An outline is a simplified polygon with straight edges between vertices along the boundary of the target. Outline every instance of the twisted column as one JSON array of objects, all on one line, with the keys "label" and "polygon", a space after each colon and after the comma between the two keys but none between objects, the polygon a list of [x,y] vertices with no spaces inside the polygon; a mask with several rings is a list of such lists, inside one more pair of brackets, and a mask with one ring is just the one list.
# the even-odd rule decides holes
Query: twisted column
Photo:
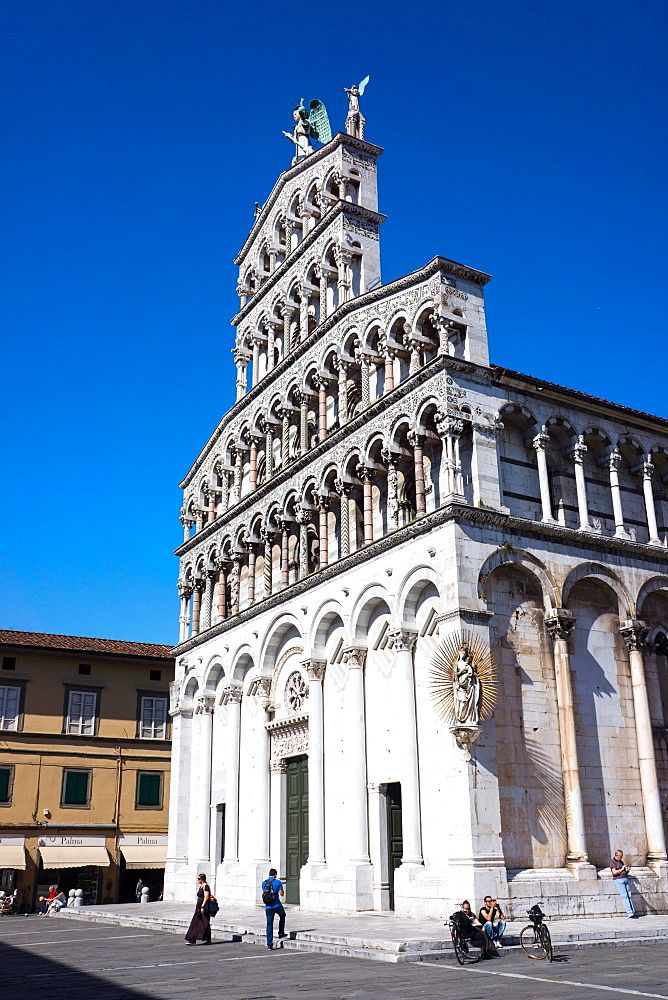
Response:
[{"label": "twisted column", "polygon": [[248,598],[249,604],[253,604],[255,601],[255,579],[256,557],[257,556],[255,543],[249,542],[246,545],[248,553]]},{"label": "twisted column", "polygon": [[569,862],[584,863],[588,862],[583,804],[578,762],[576,729],[568,641],[577,621],[572,613],[564,609],[555,609],[545,619],[545,625],[554,643],[554,661],[561,755],[562,778],[564,786],[568,857]]},{"label": "twisted column", "polygon": [[263,528],[260,533],[264,546],[264,594],[265,598],[271,596],[272,592],[272,550],[273,532],[266,528]]},{"label": "twisted column", "polygon": [[667,860],[666,843],[655,757],[653,734],[642,652],[645,647],[649,630],[646,624],[639,620],[629,620],[620,624],[619,631],[628,649],[632,687],[642,798],[645,821],[648,864]]}]

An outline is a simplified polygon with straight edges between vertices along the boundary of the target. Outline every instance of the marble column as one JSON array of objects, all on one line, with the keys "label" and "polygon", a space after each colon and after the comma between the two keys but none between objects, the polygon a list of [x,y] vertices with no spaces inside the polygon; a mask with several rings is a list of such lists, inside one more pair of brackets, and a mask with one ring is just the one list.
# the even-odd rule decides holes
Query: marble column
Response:
[{"label": "marble column", "polygon": [[249,487],[251,492],[254,492],[257,488],[257,468],[258,440],[254,435],[249,438],[250,447],[249,456]]},{"label": "marble column", "polygon": [[284,468],[290,460],[289,451],[289,446],[290,442],[289,433],[290,426],[289,421],[289,415],[292,408],[286,405],[280,407],[278,412],[282,422],[281,433],[281,466]]},{"label": "marble column", "polygon": [[255,387],[259,381],[259,363],[261,343],[260,339],[257,337],[253,337],[252,342],[252,387]]},{"label": "marble column", "polygon": [[548,523],[557,523],[552,514],[547,458],[547,447],[549,443],[549,435],[545,426],[543,426],[540,433],[535,436],[532,443],[537,455],[537,460],[542,512],[542,521]]},{"label": "marble column", "polygon": [[327,436],[327,389],[328,381],[322,376],[317,376],[315,380],[318,388],[318,441],[324,441]]},{"label": "marble column", "polygon": [[292,349],[294,345],[291,342],[291,323],[292,317],[295,311],[295,307],[290,305],[286,305],[280,310],[283,321],[283,346],[284,356],[286,356]]},{"label": "marble column", "polygon": [[319,568],[323,568],[328,565],[329,560],[328,541],[328,517],[329,499],[326,495],[314,492],[314,500],[318,509],[319,519]]},{"label": "marble column", "polygon": [[568,864],[588,863],[586,843],[586,834],[577,749],[577,741],[568,640],[576,624],[576,619],[572,613],[564,609],[555,609],[545,619],[545,625],[554,643],[554,663],[560,739],[562,777],[564,788],[567,838],[567,860]]},{"label": "marble column", "polygon": [[300,391],[300,455],[306,454],[309,448],[308,439],[308,397],[304,391]]},{"label": "marble column", "polygon": [[369,863],[366,746],[364,679],[365,648],[349,647],[343,651],[343,661],[347,668],[346,693],[347,719],[346,760],[347,786],[346,809],[341,819],[346,828],[351,862],[355,864]]},{"label": "marble column", "polygon": [[356,351],[356,359],[360,367],[361,390],[362,402],[362,408],[365,409],[370,405],[370,363],[368,355],[364,352]]},{"label": "marble column", "polygon": [[382,461],[387,465],[387,518],[388,532],[396,529],[399,525],[398,475],[396,458],[389,448],[383,448],[381,452]]},{"label": "marble column", "polygon": [[205,581],[202,579],[196,579],[193,594],[192,623],[192,634],[195,635],[199,633],[200,629],[201,601],[202,593],[205,586]]},{"label": "marble column", "polygon": [[271,804],[270,827],[270,848],[272,865],[280,872],[285,871],[286,857],[286,776],[287,766],[286,759],[270,759],[269,767],[270,771],[270,798]]},{"label": "marble column", "polygon": [[218,581],[218,589],[217,593],[218,597],[218,621],[223,621],[227,618],[226,601],[226,585],[227,587],[226,573],[224,568],[224,564],[221,563],[219,568]]},{"label": "marble column", "polygon": [[279,523],[281,528],[281,590],[289,585],[289,522],[282,518]]},{"label": "marble column", "polygon": [[309,574],[308,551],[308,525],[311,520],[311,511],[299,505],[296,510],[296,516],[299,526],[299,579],[305,579]]},{"label": "marble column", "polygon": [[255,543],[249,542],[247,543],[248,559],[248,589],[247,587],[249,605],[255,604],[255,579],[256,557],[257,556]]},{"label": "marble column", "polygon": [[363,485],[363,508],[364,542],[365,545],[371,544],[374,540],[373,510],[372,495],[372,480],[373,470],[366,466],[358,464],[356,472]]},{"label": "marble column", "polygon": [[309,847],[308,864],[325,864],[324,781],[324,726],[323,703],[323,682],[326,662],[317,660],[307,660],[302,663],[306,670],[309,683],[309,726],[308,747],[309,821]]},{"label": "marble column", "polygon": [[191,793],[195,798],[197,803],[195,812],[196,818],[195,828],[192,832],[192,845],[189,849],[191,865],[195,860],[197,867],[205,866],[209,860],[210,828],[211,777],[212,763],[212,730],[214,703],[213,697],[202,696],[196,701],[195,714],[197,721],[197,749],[196,753],[197,765],[194,783],[191,776]]},{"label": "marble column", "polygon": [[338,375],[338,419],[340,427],[347,423],[348,419],[348,395],[347,391],[348,369],[348,363],[337,357],[336,364]]},{"label": "marble column", "polygon": [[643,491],[647,518],[649,538],[649,544],[654,545],[663,545],[658,534],[658,529],[652,482],[652,478],[655,468],[650,456],[647,456],[643,464]]},{"label": "marble column", "polygon": [[257,702],[256,732],[257,736],[257,762],[253,798],[256,809],[253,827],[255,840],[254,861],[259,864],[270,861],[270,773],[269,768],[270,746],[270,735],[266,728],[267,714],[270,704],[270,688],[271,682],[269,678],[261,678],[256,682],[254,692]]},{"label": "marble column", "polygon": [[215,609],[214,596],[217,578],[218,578],[218,570],[214,568],[206,570],[206,595],[204,621],[204,629],[210,628],[214,622]]},{"label": "marble column", "polygon": [[189,636],[190,617],[189,612],[189,605],[192,594],[192,589],[180,584],[179,589],[180,605],[179,630],[179,642],[185,642]]},{"label": "marble column", "polygon": [[340,556],[343,557],[350,554],[350,511],[349,506],[350,486],[341,479],[335,480],[335,489],[340,498]]},{"label": "marble column", "polygon": [[225,861],[238,862],[239,832],[239,777],[240,755],[240,729],[242,690],[240,686],[230,685],[223,689],[222,702],[227,707],[226,788],[225,834]]},{"label": "marble column", "polygon": [[587,449],[583,436],[579,435],[573,450],[575,479],[579,518],[579,530],[584,531],[591,531],[592,529],[589,519],[585,477],[584,472],[584,459]]},{"label": "marble column", "polygon": [[419,515],[426,513],[426,503],[423,452],[423,438],[415,431],[409,431],[408,436],[408,440],[413,449],[414,455],[415,497],[416,501],[416,513]]},{"label": "marble column", "polygon": [[386,340],[382,340],[380,347],[384,360],[384,383],[383,394],[386,395],[394,389],[394,359],[395,355],[392,349],[388,347]]},{"label": "marble column", "polygon": [[398,717],[402,732],[401,775],[401,789],[403,848],[402,864],[419,865],[423,863],[422,852],[418,744],[413,656],[418,633],[408,628],[390,629],[389,637],[395,652],[394,673],[396,703],[402,707]]},{"label": "marble column", "polygon": [[619,475],[618,471],[622,458],[621,454],[616,448],[611,451],[609,461],[609,473],[614,522],[615,522],[615,536],[622,538],[629,538],[629,534],[625,528],[621,499],[621,493],[619,483]]},{"label": "marble column", "polygon": [[215,500],[216,492],[214,487],[210,485],[206,487],[206,494],[208,502],[207,515],[207,524],[212,524],[216,517],[216,505]]},{"label": "marble column", "polygon": [[248,363],[248,358],[237,350],[234,351],[235,363],[237,369],[236,386],[236,400],[239,401],[244,395],[246,391],[246,367]]},{"label": "marble column", "polygon": [[642,652],[645,645],[649,629],[643,621],[629,620],[620,624],[620,633],[628,649],[633,697],[642,800],[645,822],[648,864],[667,861],[666,842],[656,765],[653,734]]},{"label": "marble column", "polygon": [[275,346],[276,324],[272,322],[268,322],[266,327],[267,331],[267,372],[270,372],[275,367]]},{"label": "marble column", "polygon": [[243,448],[240,444],[234,447],[234,476],[232,492],[232,500],[233,504],[239,502],[241,498],[242,483],[243,475]]},{"label": "marble column", "polygon": [[271,596],[272,592],[273,575],[272,570],[272,551],[273,533],[270,529],[263,528],[260,533],[264,546],[264,566],[263,570],[264,586],[264,598]]}]

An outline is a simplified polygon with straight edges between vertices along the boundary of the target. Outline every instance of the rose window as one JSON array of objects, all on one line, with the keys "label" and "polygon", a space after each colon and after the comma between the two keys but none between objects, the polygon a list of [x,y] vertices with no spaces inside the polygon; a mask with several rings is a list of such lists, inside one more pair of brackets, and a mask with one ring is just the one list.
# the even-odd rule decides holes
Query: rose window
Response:
[{"label": "rose window", "polygon": [[293,712],[297,712],[301,710],[308,695],[307,686],[300,672],[294,672],[289,677],[286,685],[285,694],[285,700],[289,711]]}]

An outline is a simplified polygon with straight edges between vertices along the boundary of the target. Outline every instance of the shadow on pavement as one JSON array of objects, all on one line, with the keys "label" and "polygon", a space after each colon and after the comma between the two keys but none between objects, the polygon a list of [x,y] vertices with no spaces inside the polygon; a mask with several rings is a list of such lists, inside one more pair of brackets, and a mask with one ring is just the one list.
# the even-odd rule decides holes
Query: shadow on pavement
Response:
[{"label": "shadow on pavement", "polygon": [[147,1000],[149,994],[124,987],[104,978],[81,971],[64,963],[0,942],[0,1000],[25,1000],[26,996],[40,997],[44,995],[57,996],[89,1000]]}]

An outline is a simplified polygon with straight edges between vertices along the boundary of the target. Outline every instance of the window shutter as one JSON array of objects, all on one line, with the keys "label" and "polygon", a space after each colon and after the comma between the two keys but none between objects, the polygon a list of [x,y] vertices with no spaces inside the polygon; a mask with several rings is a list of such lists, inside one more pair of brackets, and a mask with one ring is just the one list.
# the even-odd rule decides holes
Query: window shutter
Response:
[{"label": "window shutter", "polygon": [[150,773],[140,773],[138,776],[139,787],[138,789],[137,804],[144,806],[160,806],[161,776],[161,772],[152,772]]},{"label": "window shutter", "polygon": [[88,797],[88,784],[89,776],[88,772],[82,771],[68,771],[66,774],[64,804],[76,805],[75,804],[86,805]]}]

